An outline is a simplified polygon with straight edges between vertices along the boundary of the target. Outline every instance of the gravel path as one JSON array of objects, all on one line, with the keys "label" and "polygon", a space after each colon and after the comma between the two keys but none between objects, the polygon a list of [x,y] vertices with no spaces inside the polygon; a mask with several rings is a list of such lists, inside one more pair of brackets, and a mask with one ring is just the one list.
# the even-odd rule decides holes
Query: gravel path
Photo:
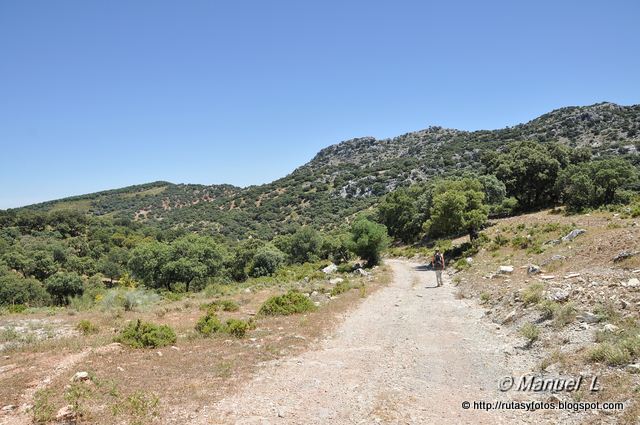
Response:
[{"label": "gravel path", "polygon": [[368,298],[346,318],[334,335],[326,339],[317,349],[298,356],[270,363],[237,393],[201,410],[195,423],[210,424],[361,424],[381,423],[406,424],[514,423],[533,418],[511,416],[512,412],[491,412],[461,409],[462,401],[495,401],[505,396],[496,390],[501,377],[513,373],[506,365],[504,352],[508,342],[485,320],[481,309],[455,297],[455,289],[449,284],[436,289],[434,272],[422,271],[420,265],[398,260],[387,260],[394,272],[393,283]]}]

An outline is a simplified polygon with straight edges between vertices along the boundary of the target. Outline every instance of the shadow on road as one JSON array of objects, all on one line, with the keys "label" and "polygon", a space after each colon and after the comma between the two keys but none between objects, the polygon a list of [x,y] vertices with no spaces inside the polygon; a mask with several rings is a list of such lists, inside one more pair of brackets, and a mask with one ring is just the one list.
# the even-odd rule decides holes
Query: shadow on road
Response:
[{"label": "shadow on road", "polygon": [[[416,271],[422,272],[433,271],[433,268],[431,263],[426,263],[428,264],[419,265],[412,268]],[[428,289],[435,289],[439,287],[437,286],[426,286],[423,288]]]}]

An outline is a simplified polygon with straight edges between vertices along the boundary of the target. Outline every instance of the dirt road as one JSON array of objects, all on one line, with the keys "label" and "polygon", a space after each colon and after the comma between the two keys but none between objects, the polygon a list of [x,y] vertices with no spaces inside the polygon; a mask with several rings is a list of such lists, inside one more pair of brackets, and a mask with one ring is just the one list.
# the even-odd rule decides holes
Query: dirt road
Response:
[{"label": "dirt road", "polygon": [[359,308],[350,314],[336,332],[316,349],[295,357],[271,363],[237,393],[201,410],[196,422],[204,424],[357,424],[388,423],[409,424],[512,423],[534,418],[512,416],[513,412],[487,412],[462,408],[462,402],[505,400],[505,395],[497,390],[500,378],[514,373],[513,366],[506,363],[505,350],[512,348],[495,327],[482,318],[483,310],[455,297],[455,289],[448,283],[443,287],[435,288],[435,275],[416,264],[398,260],[387,260],[394,272],[393,282],[364,301]]}]

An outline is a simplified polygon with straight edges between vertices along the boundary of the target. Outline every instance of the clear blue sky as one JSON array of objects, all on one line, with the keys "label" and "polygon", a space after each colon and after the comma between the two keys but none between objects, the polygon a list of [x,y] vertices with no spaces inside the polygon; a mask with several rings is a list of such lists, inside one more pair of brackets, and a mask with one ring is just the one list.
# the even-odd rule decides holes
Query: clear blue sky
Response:
[{"label": "clear blue sky", "polygon": [[285,175],[328,145],[357,136],[388,137],[434,125],[466,129],[494,129],[523,122],[558,107],[608,101],[624,104],[640,104],[640,2],[634,1],[404,1],[248,1],[0,0],[0,209],[62,197],[157,180],[196,183],[261,184]]}]

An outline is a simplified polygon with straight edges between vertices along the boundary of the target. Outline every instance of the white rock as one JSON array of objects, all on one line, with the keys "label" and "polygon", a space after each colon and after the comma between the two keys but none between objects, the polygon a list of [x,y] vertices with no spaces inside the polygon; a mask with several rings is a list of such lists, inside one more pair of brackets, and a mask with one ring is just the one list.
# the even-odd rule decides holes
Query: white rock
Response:
[{"label": "white rock", "polygon": [[599,321],[599,317],[596,315],[592,313],[588,312],[584,312],[578,316],[578,320],[588,323],[596,323]]},{"label": "white rock", "polygon": [[2,411],[7,412],[14,410],[18,407],[14,405],[7,405],[1,408]]},{"label": "white rock", "polygon": [[322,271],[326,274],[330,274],[336,272],[338,268],[335,264],[331,263],[331,264],[323,268]]},{"label": "white rock", "polygon": [[556,278],[556,276],[552,275],[540,275],[539,278],[543,280],[551,280]]},{"label": "white rock", "polygon": [[465,261],[466,261],[466,263],[470,265],[473,264],[473,258],[471,257],[467,257]]},{"label": "white rock", "polygon": [[541,270],[540,266],[533,264],[531,264],[527,266],[527,273],[530,274],[537,274],[541,272]]},{"label": "white rock", "polygon": [[516,310],[512,310],[510,313],[508,313],[502,321],[503,326],[504,325],[513,321],[514,320],[517,313]]},{"label": "white rock", "polygon": [[630,364],[625,367],[625,371],[626,370],[631,373],[640,373],[640,364],[636,363],[634,364]]},{"label": "white rock", "polygon": [[509,265],[502,265],[504,266],[500,266],[498,270],[498,273],[505,274],[509,274],[513,273],[514,267]]},{"label": "white rock", "polygon": [[581,276],[580,275],[580,273],[571,273],[566,275],[565,274],[564,279],[571,279],[577,277]]},{"label": "white rock", "polygon": [[603,329],[605,332],[614,333],[619,330],[619,327],[613,324],[609,324],[609,323],[604,325]]},{"label": "white rock", "polygon": [[345,279],[337,277],[339,278],[334,278],[329,280],[329,282],[330,284],[335,285],[344,281],[344,280]]},{"label": "white rock", "polygon": [[365,270],[361,268],[357,268],[353,273],[362,275],[363,276],[369,276],[370,273]]},{"label": "white rock", "polygon": [[80,371],[82,372],[76,372],[72,378],[72,382],[86,381],[90,379],[88,372],[84,371]]},{"label": "white rock", "polygon": [[567,301],[569,297],[569,293],[566,291],[560,290],[550,294],[547,297],[550,301],[563,302]]},{"label": "white rock", "polygon": [[57,414],[56,415],[56,420],[60,422],[66,421],[70,421],[74,419],[75,419],[76,415],[74,411],[73,406],[69,405],[67,405],[58,410]]},{"label": "white rock", "polygon": [[637,278],[632,278],[627,281],[627,282],[622,284],[622,286],[627,287],[633,287],[631,288],[639,287],[640,285],[640,280]]},{"label": "white rock", "polygon": [[574,239],[578,236],[586,232],[586,230],[582,229],[574,229],[569,233],[563,237],[562,236],[562,241],[570,241]]}]

